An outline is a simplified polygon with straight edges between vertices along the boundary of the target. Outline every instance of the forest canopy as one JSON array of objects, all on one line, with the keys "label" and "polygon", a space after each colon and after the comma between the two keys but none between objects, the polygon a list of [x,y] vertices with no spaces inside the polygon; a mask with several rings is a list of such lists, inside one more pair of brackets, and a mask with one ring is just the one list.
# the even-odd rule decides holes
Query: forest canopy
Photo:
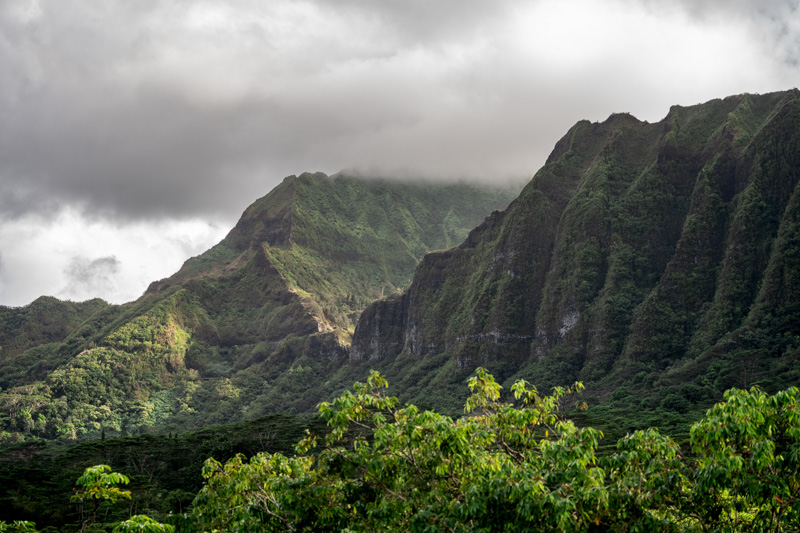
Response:
[{"label": "forest canopy", "polygon": [[[240,453],[223,463],[209,457],[202,469],[204,484],[188,512],[153,518],[141,515],[114,524],[99,524],[100,509],[130,495],[119,487],[129,480],[103,465],[88,468],[79,480],[73,500],[90,506],[83,524],[120,531],[385,531],[698,531],[796,531],[800,525],[800,397],[797,387],[769,395],[758,389],[726,391],[725,400],[711,408],[690,430],[688,445],[683,447],[654,428],[628,433],[609,453],[597,453],[602,431],[577,425],[565,416],[584,406],[574,398],[584,388],[580,383],[543,394],[522,379],[513,385],[507,402],[493,376],[480,367],[468,382],[470,393],[462,417],[454,418],[412,405],[400,406],[397,398],[386,395],[387,380],[378,373],[318,409],[329,427],[323,438],[308,430],[291,454],[261,452],[248,459]],[[0,523],[0,531],[36,531],[33,522]]]},{"label": "forest canopy", "polygon": [[207,483],[195,499],[193,511],[182,518],[180,530],[265,531],[795,531],[800,524],[800,406],[796,387],[770,396],[757,389],[731,390],[690,431],[690,450],[681,450],[674,440],[655,429],[637,431],[620,439],[613,454],[598,456],[599,430],[579,427],[563,416],[581,383],[543,395],[523,380],[512,385],[513,402],[501,401],[501,386],[482,368],[468,382],[472,393],[465,405],[466,416],[455,419],[409,405],[400,407],[396,398],[385,395],[387,381],[376,372],[331,403],[321,403],[319,410],[331,428],[319,453],[309,453],[323,442],[310,433],[298,444],[296,456],[260,453],[249,460],[240,455],[223,464],[209,458],[202,472]]}]

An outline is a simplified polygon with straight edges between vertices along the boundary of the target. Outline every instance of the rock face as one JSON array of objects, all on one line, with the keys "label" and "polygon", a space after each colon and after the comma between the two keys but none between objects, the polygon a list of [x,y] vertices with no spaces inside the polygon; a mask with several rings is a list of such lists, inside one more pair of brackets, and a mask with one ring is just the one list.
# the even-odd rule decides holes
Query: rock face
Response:
[{"label": "rock face", "polygon": [[404,327],[407,323],[405,314],[408,308],[406,294],[375,302],[370,308],[370,312],[363,314],[358,326],[362,332],[360,336],[361,342],[357,345],[351,346],[350,355],[350,361],[377,360],[382,360],[388,355],[394,355],[400,352],[405,344]]},{"label": "rock face", "polygon": [[504,375],[516,374],[559,385],[573,379],[593,381],[667,369],[691,360],[706,369],[711,357],[728,357],[733,369],[746,351],[760,363],[756,375],[767,375],[777,362],[797,358],[800,332],[800,91],[763,95],[740,95],[689,107],[673,107],[661,122],[650,124],[625,114],[613,115],[603,123],[579,122],[558,142],[545,164],[506,211],[494,213],[456,248],[427,255],[417,269],[410,287],[402,296],[372,304],[362,315],[353,334],[352,358],[388,360],[401,354],[407,359],[443,354],[457,366],[497,366]]}]

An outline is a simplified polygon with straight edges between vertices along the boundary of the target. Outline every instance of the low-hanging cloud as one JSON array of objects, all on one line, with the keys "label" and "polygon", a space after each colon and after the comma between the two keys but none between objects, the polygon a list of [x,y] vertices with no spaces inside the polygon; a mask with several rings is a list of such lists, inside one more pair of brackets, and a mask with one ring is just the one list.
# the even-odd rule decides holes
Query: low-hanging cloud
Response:
[{"label": "low-hanging cloud", "polygon": [[77,206],[90,215],[126,220],[235,214],[289,173],[347,168],[445,178],[465,177],[483,179],[532,175],[565,129],[582,117],[600,121],[612,112],[629,111],[658,119],[672,103],[693,103],[732,92],[784,89],[797,75],[797,1],[680,2],[670,9],[649,0],[498,2],[392,2],[344,1],[116,2],[6,0],[0,11],[0,220]]}]

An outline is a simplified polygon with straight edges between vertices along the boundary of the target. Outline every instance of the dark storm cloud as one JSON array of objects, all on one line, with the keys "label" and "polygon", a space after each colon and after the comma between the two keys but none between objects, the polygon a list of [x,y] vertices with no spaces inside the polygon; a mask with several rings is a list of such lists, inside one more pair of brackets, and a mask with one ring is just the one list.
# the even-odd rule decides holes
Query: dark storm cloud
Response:
[{"label": "dark storm cloud", "polygon": [[[62,205],[82,205],[88,213],[121,217],[181,216],[240,209],[256,196],[265,193],[286,174],[306,170],[337,171],[339,166],[359,164],[352,145],[363,137],[415,123],[427,114],[425,98],[438,99],[439,95],[429,93],[431,83],[419,83],[437,63],[424,53],[397,61],[399,51],[448,36],[456,40],[464,27],[492,19],[499,10],[481,2],[393,3],[344,2],[340,4],[278,3],[283,9],[262,9],[258,3],[241,2],[236,5],[244,20],[222,20],[229,39],[214,43],[214,18],[186,27],[186,19],[204,16],[189,3],[122,3],[34,2],[12,0],[0,12],[0,168],[0,217],[15,218],[31,211],[50,213]],[[303,34],[302,25],[327,21],[346,29],[373,31],[360,40],[323,32],[324,25]],[[298,28],[272,27],[270,15]],[[345,144],[347,159],[338,156]]]},{"label": "dark storm cloud", "polygon": [[[270,2],[243,0],[235,2],[87,2],[75,0],[2,0],[0,14],[0,220],[56,212],[64,206],[78,206],[91,215],[126,220],[236,214],[288,174],[319,170],[331,173],[350,167],[374,173],[493,179],[533,174],[557,139],[579,118],[602,119],[614,111],[629,111],[651,100],[666,110],[676,99],[687,83],[666,68],[654,75],[656,58],[644,57],[617,32],[600,33],[606,18],[624,16],[624,0],[608,0],[608,16],[588,2],[566,7],[552,1],[527,2],[462,0],[383,2],[365,0]],[[697,21],[723,16],[726,5],[760,37],[762,45],[791,59],[797,40],[796,2],[685,2],[679,4]],[[709,86],[696,94],[715,98],[718,81],[690,79]],[[660,14],[668,8],[651,0],[630,0]],[[584,10],[593,9],[599,20],[587,19]],[[525,19],[525,14],[541,4],[544,8]],[[611,48],[603,48],[599,39],[610,39]]]},{"label": "dark storm cloud", "polygon": [[114,256],[110,256],[93,259],[82,257],[73,257],[64,271],[67,281],[66,285],[59,295],[66,298],[80,300],[100,294],[104,294],[114,290],[115,282],[115,276],[120,272],[121,262]]},{"label": "dark storm cloud", "polygon": [[171,45],[165,28],[148,26],[148,17],[165,15],[152,3],[113,3],[102,7],[93,3],[56,2],[42,3],[40,13],[33,2],[11,1],[0,9],[0,156],[0,208],[5,217],[16,217],[32,210],[45,212],[65,203],[83,205],[89,213],[112,212],[122,217],[177,216],[230,209],[232,187],[219,188],[220,178],[240,177],[242,171],[266,162],[269,150],[261,150],[262,144],[271,140],[251,136],[252,107],[247,98],[216,105],[194,100],[191,87],[171,87],[169,76],[148,64],[147,54],[159,54],[162,46]]},{"label": "dark storm cloud", "polygon": [[[16,135],[3,145],[0,160],[2,207],[7,215],[22,214],[27,208],[42,211],[56,209],[55,203],[87,204],[91,211],[110,212],[125,217],[194,213],[228,208],[225,195],[210,192],[228,176],[234,175],[257,157],[256,139],[245,135],[244,141],[234,146],[228,137],[246,130],[246,105],[226,109],[224,113],[198,107],[162,94],[152,94],[127,102],[114,101],[109,105],[96,106],[90,101],[78,116],[46,110],[51,100],[59,100],[66,109],[71,104],[58,94],[15,111],[20,122],[14,129]],[[73,94],[76,105],[80,106],[80,96]]]}]

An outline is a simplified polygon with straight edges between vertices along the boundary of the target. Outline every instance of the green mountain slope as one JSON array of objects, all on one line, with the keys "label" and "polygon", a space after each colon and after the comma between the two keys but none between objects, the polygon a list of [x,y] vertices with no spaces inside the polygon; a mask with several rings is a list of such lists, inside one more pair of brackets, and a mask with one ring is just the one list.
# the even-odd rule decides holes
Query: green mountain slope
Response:
[{"label": "green mountain slope", "polygon": [[32,378],[41,378],[61,362],[67,361],[71,354],[69,346],[75,347],[76,339],[86,332],[80,328],[93,315],[108,311],[111,306],[99,299],[78,303],[61,301],[52,297],[40,297],[27,306],[17,308],[0,306],[0,377],[0,387],[4,388],[28,381]]},{"label": "green mountain slope", "polygon": [[506,211],[493,215],[456,248],[425,256],[407,292],[370,306],[356,326],[351,357],[375,362],[409,399],[461,404],[457,389],[476,365],[486,366],[502,378],[522,377],[543,387],[586,380],[595,399],[620,408],[603,411],[603,416],[655,413],[648,425],[670,423],[692,406],[702,405],[728,387],[758,384],[770,389],[800,382],[800,232],[797,224],[800,192],[800,91],[737,96],[690,107],[673,107],[665,119],[652,125],[628,115],[613,115],[603,123],[579,122],[559,141],[545,165]]},{"label": "green mountain slope", "polygon": [[177,274],[152,284],[140,300],[118,307],[95,301],[80,304],[44,299],[24,308],[5,310],[0,330],[5,351],[0,362],[0,404],[6,417],[0,420],[0,436],[11,442],[31,437],[75,439],[103,434],[128,434],[152,429],[169,430],[252,418],[268,412],[311,410],[324,395],[350,384],[349,371],[343,371],[341,383],[327,379],[347,363],[347,352],[356,318],[371,301],[402,290],[411,279],[416,265],[426,252],[455,245],[492,210],[505,208],[519,189],[449,184],[405,183],[316,174],[289,177],[266,196],[252,204],[225,239],[205,253],[187,261]]},{"label": "green mountain slope", "polygon": [[[329,178],[323,174],[305,174],[299,177],[289,177],[267,196],[251,205],[231,232],[220,244],[198,257],[192,259],[173,277],[153,284],[148,292],[160,292],[193,279],[221,279],[241,270],[255,257],[263,256],[262,268],[276,268],[281,283],[298,296],[303,308],[314,318],[320,331],[336,329],[351,331],[361,311],[371,302],[406,286],[410,281],[417,264],[428,251],[450,247],[460,243],[474,226],[481,222],[490,210],[507,206],[517,191],[460,185],[440,185],[363,180],[345,176]],[[226,291],[220,300],[231,300],[242,287],[239,279],[235,286]]]},{"label": "green mountain slope", "polygon": [[800,247],[798,221],[800,214],[800,93],[795,90],[765,95],[740,95],[689,107],[673,107],[665,119],[652,125],[621,113],[602,123],[579,122],[559,141],[544,166],[505,211],[485,214],[508,205],[516,191],[457,185],[402,183],[318,174],[292,176],[248,208],[227,237],[211,250],[186,262],[177,274],[152,284],[140,300],[118,307],[95,301],[76,305],[46,299],[28,308],[0,310],[1,438],[11,442],[32,437],[75,439],[155,430],[166,431],[252,418],[271,412],[305,412],[360,379],[374,366],[386,374],[402,399],[456,411],[463,405],[464,380],[481,364],[503,380],[526,378],[541,388],[583,379],[589,386],[589,422],[613,423],[619,432],[641,426],[683,427],[726,388],[757,384],[771,391],[800,382]]}]

